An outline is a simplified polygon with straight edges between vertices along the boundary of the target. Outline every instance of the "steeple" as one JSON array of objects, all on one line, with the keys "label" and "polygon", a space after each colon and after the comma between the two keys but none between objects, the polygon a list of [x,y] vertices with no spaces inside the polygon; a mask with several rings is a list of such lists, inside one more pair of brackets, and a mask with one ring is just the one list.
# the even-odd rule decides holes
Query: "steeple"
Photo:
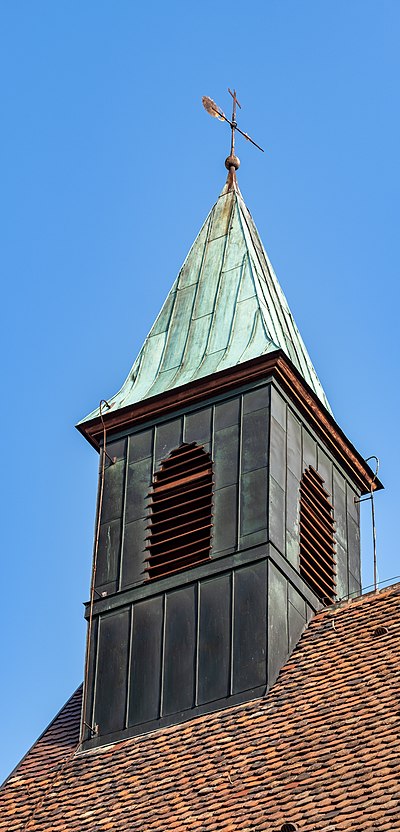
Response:
[{"label": "steeple", "polygon": [[[284,352],[326,408],[330,410],[327,399],[261,240],[254,222],[237,185],[229,173],[227,182],[205,221],[120,391],[108,401],[113,411],[131,405],[145,399],[280,349]],[[85,422],[99,415],[97,409],[87,417]]]},{"label": "steeple", "polygon": [[337,424],[237,183],[238,160],[234,152],[236,93],[232,93],[235,113],[230,121],[209,98],[211,110],[230,124],[232,131],[231,155],[227,158],[228,180],[194,243],[121,390],[77,426],[101,454],[100,477],[91,598],[85,609],[89,627],[81,742],[87,748],[149,731],[262,695],[270,688],[311,617],[320,606],[360,591],[359,496],[382,486]]}]

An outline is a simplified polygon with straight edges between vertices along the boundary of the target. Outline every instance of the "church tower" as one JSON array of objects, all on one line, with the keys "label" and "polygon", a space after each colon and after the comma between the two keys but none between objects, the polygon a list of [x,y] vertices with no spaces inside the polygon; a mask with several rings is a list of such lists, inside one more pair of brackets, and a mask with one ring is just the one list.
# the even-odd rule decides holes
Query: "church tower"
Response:
[{"label": "church tower", "polygon": [[321,606],[360,591],[359,498],[381,484],[335,422],[324,392],[236,181],[237,156],[228,157],[228,180],[199,233],[121,390],[77,426],[100,453],[100,479],[91,600],[87,605],[88,641],[82,736],[85,749],[151,730],[263,695],[270,688],[313,614]]}]

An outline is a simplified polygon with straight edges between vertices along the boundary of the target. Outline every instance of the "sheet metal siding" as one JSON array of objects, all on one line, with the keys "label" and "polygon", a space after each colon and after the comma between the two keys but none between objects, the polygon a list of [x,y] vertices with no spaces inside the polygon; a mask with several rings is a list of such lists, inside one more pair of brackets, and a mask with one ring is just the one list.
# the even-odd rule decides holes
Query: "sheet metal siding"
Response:
[{"label": "sheet metal siding", "polygon": [[359,593],[361,588],[360,530],[359,504],[354,501],[359,497],[350,481],[346,480],[324,448],[310,433],[306,425],[300,421],[274,385],[271,392],[269,485],[270,492],[269,539],[297,570],[299,569],[299,495],[300,481],[304,470],[311,465],[321,474],[334,509],[337,579],[337,593],[339,598],[345,597],[350,593]]},{"label": "sheet metal siding", "polygon": [[210,452],[213,459],[214,483],[212,557],[218,557],[225,553],[267,541],[267,527],[269,405],[269,385],[200,409],[133,434],[122,441],[110,442],[107,447],[109,455],[118,459],[113,466],[107,462],[96,573],[96,591],[101,594],[108,594],[141,584],[145,579],[145,566],[148,517],[147,498],[154,472],[169,453],[183,442],[197,442]]},{"label": "sheet metal siding", "polygon": [[[144,723],[151,719],[153,714],[160,712],[161,693],[159,681],[161,677],[161,669],[163,645],[163,630],[164,600],[162,595],[134,605],[132,617],[133,621],[132,634],[128,648],[131,657],[130,666],[129,693],[129,705],[127,717],[128,725]],[[130,681],[134,679],[134,685]]]},{"label": "sheet metal siding", "polygon": [[[128,651],[130,623],[130,611],[128,607],[111,613],[100,618],[99,625],[98,650],[96,672],[96,687],[94,711],[94,719],[96,723],[102,726],[102,733],[107,734],[119,730],[125,723],[126,706],[128,686]],[[111,689],[113,695],[110,701],[110,694]]]},{"label": "sheet metal siding", "polygon": [[[118,459],[113,466],[107,463],[96,582],[96,611],[90,657],[88,723],[100,725],[100,739],[87,740],[90,744],[131,732],[135,733],[173,722],[216,706],[261,694],[274,680],[310,616],[310,599],[315,598],[299,575],[299,491],[302,474],[310,464],[320,472],[334,507],[338,597],[360,590],[359,511],[354,488],[292,408],[274,382],[208,404],[110,443],[107,451]],[[165,457],[182,442],[198,442],[212,455],[214,477],[212,558],[200,567],[150,583],[145,581],[145,547],[148,518],[146,498],[153,474]]]},{"label": "sheet metal siding", "polygon": [[[186,715],[202,712],[261,694],[271,685],[318,604],[315,598],[310,608],[310,593],[304,594],[264,551],[264,557],[254,561],[254,553],[249,552],[249,563],[180,587],[166,590],[153,597],[142,599],[96,617],[99,631],[98,650],[91,653],[90,673],[91,687],[86,718],[88,724],[97,725],[98,735],[93,740],[87,735],[87,746],[111,741],[130,734],[145,732],[162,725],[181,721]],[[95,688],[94,703],[92,697],[93,683]]]},{"label": "sheet metal siding", "polygon": [[214,700],[223,699],[230,695],[231,687],[231,654],[232,606],[233,598],[232,585],[233,575],[228,573],[202,582],[200,590],[199,630],[198,649],[198,686],[195,705],[201,705]]},{"label": "sheet metal siding", "polygon": [[[119,393],[109,400],[114,410],[275,350],[281,347],[328,409],[329,405],[266,253],[250,214],[239,192],[224,190],[203,226],[183,265],[179,275],[128,376]],[[98,415],[97,409],[87,419]]]},{"label": "sheet metal siding", "polygon": [[321,473],[334,506],[338,588],[338,596],[343,597],[360,588],[360,547],[358,495],[329,457],[322,445],[315,440],[274,386],[266,386],[197,410],[108,444],[108,452],[118,460],[113,466],[107,464],[96,576],[96,591],[107,594],[141,584],[144,579],[148,514],[146,500],[154,472],[166,456],[183,442],[197,442],[212,454],[214,469],[212,557],[217,557],[271,540],[297,570],[299,566],[299,490],[302,473],[310,464]]}]

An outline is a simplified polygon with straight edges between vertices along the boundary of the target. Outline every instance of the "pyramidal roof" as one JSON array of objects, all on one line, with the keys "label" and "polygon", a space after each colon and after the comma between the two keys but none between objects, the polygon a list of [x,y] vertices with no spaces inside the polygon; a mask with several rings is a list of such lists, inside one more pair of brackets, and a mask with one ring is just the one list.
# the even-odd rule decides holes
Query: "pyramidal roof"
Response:
[{"label": "pyramidal roof", "polygon": [[[143,345],[126,380],[118,393],[108,400],[114,411],[262,355],[282,349],[328,410],[329,404],[252,219],[235,180],[228,181],[208,216],[185,260],[164,304]],[[99,415],[98,409],[82,420],[86,421]]]}]

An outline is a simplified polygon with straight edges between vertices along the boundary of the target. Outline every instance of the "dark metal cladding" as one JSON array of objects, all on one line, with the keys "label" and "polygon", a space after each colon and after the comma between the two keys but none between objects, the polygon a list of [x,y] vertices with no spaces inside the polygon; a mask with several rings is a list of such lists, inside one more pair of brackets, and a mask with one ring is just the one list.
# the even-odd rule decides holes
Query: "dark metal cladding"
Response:
[{"label": "dark metal cladding", "polygon": [[162,715],[169,715],[192,708],[194,704],[195,688],[195,658],[196,636],[195,618],[197,606],[196,601],[196,586],[190,586],[178,589],[168,594],[166,600],[165,623],[165,647],[162,704]]},{"label": "dark metal cladding", "polygon": [[269,411],[267,407],[243,414],[242,429],[242,447],[241,464],[242,472],[247,472],[262,468],[266,468],[268,464],[268,445]]},{"label": "dark metal cladding", "polygon": [[359,512],[357,487],[274,381],[250,383],[222,398],[216,389],[212,398],[182,409],[175,418],[168,417],[136,429],[125,439],[112,441],[115,464],[107,464],[98,554],[92,637],[89,654],[85,748],[140,733],[263,694],[274,681],[313,613],[324,602],[360,590]]},{"label": "dark metal cladding", "polygon": [[268,513],[267,503],[268,483],[268,476],[267,467],[243,473],[241,480],[241,535],[245,537],[259,531],[266,529]]},{"label": "dark metal cladding", "polygon": [[121,518],[109,522],[101,524],[99,538],[99,551],[101,555],[98,559],[96,577],[96,586],[107,592],[114,592],[117,588],[122,525]]},{"label": "dark metal cladding", "polygon": [[155,441],[154,464],[154,468],[158,468],[163,459],[174,449],[178,447],[182,441],[183,422],[182,419],[175,419],[175,420],[157,425],[155,431]]},{"label": "dark metal cladding", "polygon": [[268,545],[248,550],[245,557],[239,554],[216,560],[214,574],[207,574],[208,564],[201,565],[189,584],[176,585],[176,574],[162,581],[155,596],[139,597],[136,589],[128,602],[127,592],[119,596],[124,605],[115,610],[112,598],[102,603],[112,607],[101,611],[99,640],[91,651],[89,680],[93,680],[93,666],[97,680],[94,719],[97,723],[96,734],[87,733],[86,748],[186,719],[193,715],[261,695],[274,681],[310,616],[319,606],[317,599],[283,557]]},{"label": "dark metal cladding", "polygon": [[239,447],[239,426],[237,422],[236,424],[215,431],[214,442],[215,484],[216,490],[237,483],[238,477]]},{"label": "dark metal cladding", "polygon": [[199,593],[199,647],[198,670],[198,687],[197,704],[201,704],[227,698],[230,693],[230,670],[231,636],[232,576],[229,574],[205,581],[200,584]]},{"label": "dark metal cladding", "polygon": [[[289,606],[288,597],[288,581],[274,563],[269,562],[268,585],[268,676],[269,684],[273,684],[276,679],[279,672],[287,657],[289,650],[288,615]],[[295,592],[292,587],[292,598]],[[300,634],[305,625],[305,621],[303,626],[300,630]]]},{"label": "dark metal cladding", "polygon": [[186,414],[184,422],[184,435],[183,439],[185,443],[195,442],[203,445],[203,447],[211,442],[212,416],[212,408],[209,407],[198,411]]},{"label": "dark metal cladding", "polygon": [[124,608],[100,618],[99,627],[98,650],[95,685],[96,689],[93,723],[96,732],[103,735],[122,730],[125,726],[125,720],[128,672],[128,661],[127,646],[129,642],[130,618],[130,609]]},{"label": "dark metal cladding", "polygon": [[236,571],[234,581],[234,613],[233,628],[234,632],[233,655],[233,694],[267,684],[266,660],[267,656],[266,629],[267,606],[266,561],[265,560]]},{"label": "dark metal cladding", "polygon": [[137,603],[133,608],[133,622],[131,648],[128,725],[134,725],[158,719],[160,711],[162,647],[163,627],[163,599],[161,595]]},{"label": "dark metal cladding", "polygon": [[123,547],[123,556],[120,583],[121,589],[134,585],[140,584],[146,578],[145,569],[145,560],[144,543],[146,535],[146,527],[147,519],[144,517],[125,525]]},{"label": "dark metal cladding", "polygon": [[123,499],[123,493],[125,474],[125,459],[117,461],[115,464],[107,466],[105,472],[105,483],[101,517],[101,523],[104,524],[121,517],[122,513]]},{"label": "dark metal cladding", "polygon": [[130,436],[128,463],[134,463],[143,459],[152,458],[153,450],[153,441],[154,429],[151,428]]},{"label": "dark metal cladding", "polygon": [[233,425],[238,425],[240,409],[240,397],[235,397],[227,400],[227,401],[220,403],[215,406],[214,425],[215,432]]},{"label": "dark metal cladding", "polygon": [[152,459],[149,457],[130,464],[128,467],[127,475],[126,496],[125,520],[126,524],[145,516],[145,506],[143,496],[148,490],[150,486],[152,478]]},{"label": "dark metal cladding", "polygon": [[238,488],[236,484],[218,489],[214,493],[214,512],[213,545],[212,556],[218,556],[223,553],[234,551],[237,546],[237,542]]}]

